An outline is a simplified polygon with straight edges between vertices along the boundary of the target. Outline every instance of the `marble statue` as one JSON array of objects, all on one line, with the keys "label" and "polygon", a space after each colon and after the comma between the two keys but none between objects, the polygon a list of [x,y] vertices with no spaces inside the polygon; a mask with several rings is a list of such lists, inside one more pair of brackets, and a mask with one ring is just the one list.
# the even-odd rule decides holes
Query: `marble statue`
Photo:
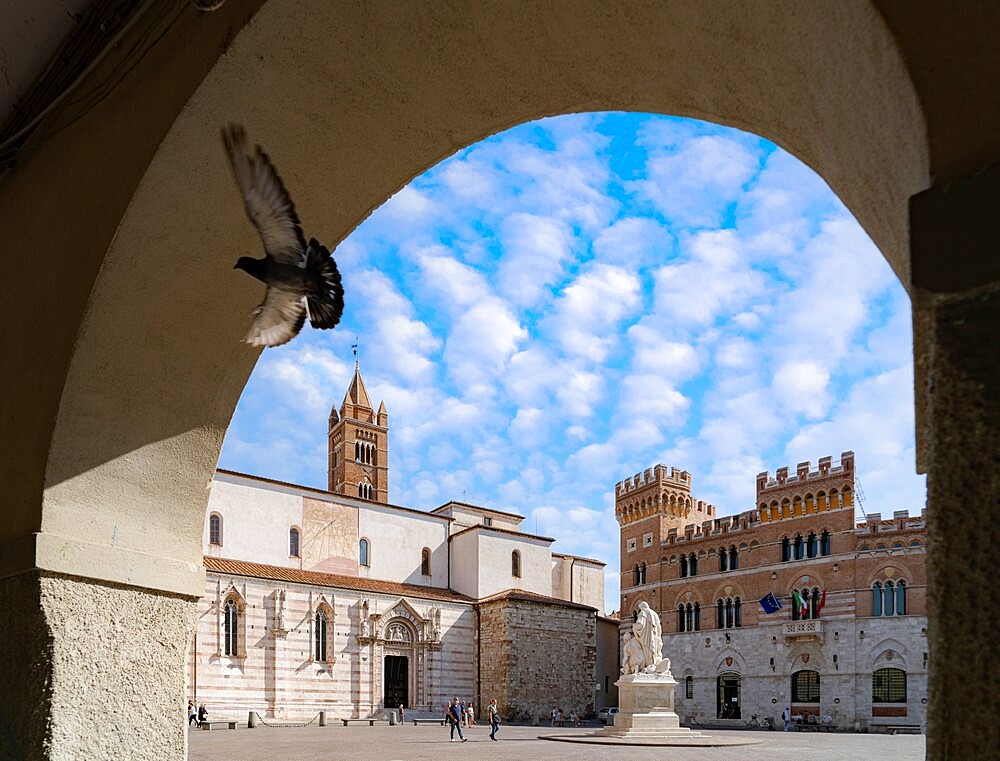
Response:
[{"label": "marble statue", "polygon": [[623,656],[621,670],[621,674],[638,674],[640,670],[644,667],[644,658],[642,648],[637,638],[633,636],[629,631],[624,633]]},{"label": "marble statue", "polygon": [[286,596],[284,590],[281,590],[276,593],[276,612],[275,616],[276,622],[276,629],[282,631],[286,629],[285,622],[285,602]]},{"label": "marble statue", "polygon": [[639,605],[638,615],[632,627],[632,631],[639,643],[643,656],[643,671],[650,673],[658,673],[659,669],[657,667],[663,659],[662,654],[663,645],[661,624],[658,614],[650,608],[647,602],[641,601]]}]

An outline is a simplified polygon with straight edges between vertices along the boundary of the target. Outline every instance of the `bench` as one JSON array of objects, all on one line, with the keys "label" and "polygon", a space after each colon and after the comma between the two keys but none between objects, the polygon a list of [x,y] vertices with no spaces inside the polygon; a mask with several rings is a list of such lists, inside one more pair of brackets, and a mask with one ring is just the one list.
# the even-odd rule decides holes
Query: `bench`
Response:
[{"label": "bench", "polygon": [[407,720],[412,722],[415,727],[419,724],[438,724],[441,726],[445,726],[446,720],[443,718],[415,718]]},{"label": "bench", "polygon": [[833,732],[837,730],[837,725],[833,724],[811,723],[804,723],[792,723],[791,728],[796,731],[828,731]]},{"label": "bench", "polygon": [[881,725],[890,735],[902,734],[921,734],[921,727],[918,725],[905,725],[900,724],[896,725]]},{"label": "bench", "polygon": [[376,719],[374,718],[352,718],[348,719],[341,719],[345,728],[350,723],[368,722],[369,726],[374,726]]},{"label": "bench", "polygon": [[199,726],[203,730],[211,730],[214,728],[221,728],[224,724],[229,729],[235,730],[239,722],[235,720],[231,721],[223,720],[210,721],[206,720],[201,722]]}]

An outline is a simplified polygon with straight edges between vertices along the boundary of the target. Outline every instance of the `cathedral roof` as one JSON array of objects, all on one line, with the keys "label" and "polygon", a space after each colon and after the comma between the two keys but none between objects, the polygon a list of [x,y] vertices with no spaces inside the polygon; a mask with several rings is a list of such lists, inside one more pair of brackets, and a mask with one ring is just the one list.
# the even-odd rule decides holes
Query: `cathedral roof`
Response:
[{"label": "cathedral roof", "polygon": [[427,586],[287,568],[244,561],[204,556],[203,561],[207,571],[224,574],[286,582],[309,584],[320,586],[387,594],[457,602],[475,602],[471,598],[445,588]]},{"label": "cathedral roof", "polygon": [[488,596],[479,600],[479,604],[508,600],[541,603],[596,612],[598,610],[591,606],[559,598],[519,589],[510,589]]}]

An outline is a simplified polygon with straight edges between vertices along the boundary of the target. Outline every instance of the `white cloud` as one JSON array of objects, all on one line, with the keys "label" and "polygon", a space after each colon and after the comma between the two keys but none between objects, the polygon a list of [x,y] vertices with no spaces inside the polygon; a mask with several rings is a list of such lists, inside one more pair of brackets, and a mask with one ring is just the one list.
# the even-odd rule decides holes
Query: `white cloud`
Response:
[{"label": "white cloud", "polygon": [[633,368],[638,371],[655,374],[661,378],[670,380],[675,383],[680,383],[694,376],[699,369],[700,361],[693,346],[689,344],[670,340],[648,324],[638,324],[630,327],[627,334],[633,345]]},{"label": "white cloud", "polygon": [[518,344],[527,337],[527,333],[508,306],[497,298],[474,305],[458,318],[448,336],[444,352],[444,359],[453,382],[467,392],[469,387],[485,383],[505,369],[511,357],[517,350]]},{"label": "white cloud", "polygon": [[599,232],[592,245],[596,260],[609,264],[623,265],[637,271],[652,262],[665,262],[675,254],[675,240],[664,224],[651,218],[627,217],[618,220]]},{"label": "white cloud", "polygon": [[790,410],[801,413],[813,420],[825,414],[831,401],[828,389],[830,373],[818,362],[806,360],[784,362],[775,372],[773,386],[781,404]]},{"label": "white cloud", "polygon": [[500,230],[503,252],[497,276],[498,291],[513,304],[524,307],[534,305],[549,294],[551,287],[561,279],[564,267],[571,254],[571,233],[564,224],[556,220],[525,213],[516,213],[505,219]]}]

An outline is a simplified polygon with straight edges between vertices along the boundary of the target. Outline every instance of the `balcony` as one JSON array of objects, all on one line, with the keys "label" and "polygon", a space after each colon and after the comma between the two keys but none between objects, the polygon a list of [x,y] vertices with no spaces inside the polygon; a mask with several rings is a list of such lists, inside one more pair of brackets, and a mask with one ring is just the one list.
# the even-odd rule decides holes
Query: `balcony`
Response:
[{"label": "balcony", "polygon": [[822,640],[822,621],[815,619],[790,622],[783,623],[783,636],[787,639],[809,639]]}]

